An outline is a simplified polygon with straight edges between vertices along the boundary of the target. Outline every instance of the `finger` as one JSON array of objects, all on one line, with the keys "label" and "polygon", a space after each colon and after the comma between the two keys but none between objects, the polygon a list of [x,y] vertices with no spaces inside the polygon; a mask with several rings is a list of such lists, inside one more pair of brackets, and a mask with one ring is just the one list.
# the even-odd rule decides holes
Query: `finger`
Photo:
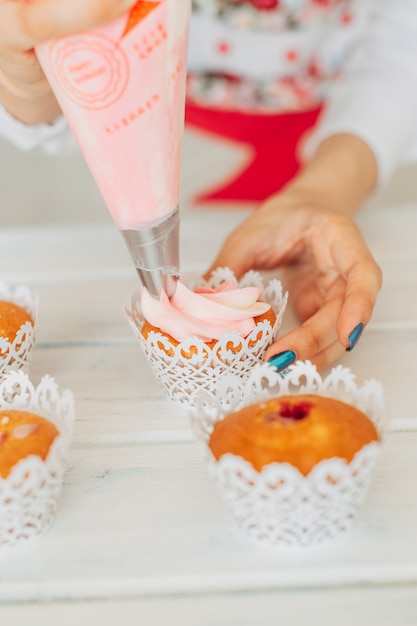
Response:
[{"label": "finger", "polygon": [[0,45],[9,46],[15,49],[26,50],[57,36],[96,27],[115,18],[135,4],[135,0],[69,0],[36,0],[28,3],[9,1],[0,5]]},{"label": "finger", "polygon": [[[371,316],[378,292],[382,283],[381,271],[371,256],[369,261],[363,262],[350,272],[348,278],[348,288],[345,298],[338,285],[335,286],[337,293],[329,300],[311,317],[298,328],[287,334],[267,349],[265,360],[273,359],[273,364],[279,369],[283,369],[297,359],[313,361],[320,368],[330,364],[332,360],[337,358],[346,350],[350,350],[355,346]],[[338,340],[335,342],[336,332]]]},{"label": "finger", "polygon": [[[317,358],[319,354],[327,349],[334,344],[337,339],[336,334],[336,324],[343,302],[343,297],[340,295],[334,297],[323,305],[318,312],[301,325],[299,328],[289,332],[268,348],[265,356],[265,360],[269,360],[273,357],[273,364],[280,370],[286,367],[297,359],[306,360],[313,360]],[[338,342],[340,350],[332,349],[332,353],[339,357],[344,351],[344,346]]]},{"label": "finger", "polygon": [[349,272],[347,277],[346,292],[345,298],[336,327],[337,334],[342,345],[347,349],[351,348],[352,334],[360,323],[366,326],[370,319],[373,311],[378,294],[382,286],[382,272],[371,256],[370,258],[354,266]]},{"label": "finger", "polygon": [[244,245],[244,241],[251,242],[250,238],[240,237],[237,230],[227,238],[218,254],[208,270],[207,275],[210,275],[216,268],[223,267],[227,267],[231,269],[237,278],[240,278],[244,273],[250,269],[255,269],[251,252],[249,246]]},{"label": "finger", "polygon": [[311,359],[312,363],[316,366],[317,370],[319,371],[332,364],[344,354],[345,354],[345,350],[338,340],[337,340],[332,343],[322,350]]},{"label": "finger", "polygon": [[[324,295],[320,292],[319,277],[314,280],[314,271],[309,267],[304,266],[300,263],[282,268],[280,274],[282,282],[291,295],[291,301],[298,318],[302,323],[310,318],[318,311],[325,301]],[[345,286],[344,280],[340,278],[339,285],[340,292],[343,293]],[[336,294],[336,285],[334,288]]]}]

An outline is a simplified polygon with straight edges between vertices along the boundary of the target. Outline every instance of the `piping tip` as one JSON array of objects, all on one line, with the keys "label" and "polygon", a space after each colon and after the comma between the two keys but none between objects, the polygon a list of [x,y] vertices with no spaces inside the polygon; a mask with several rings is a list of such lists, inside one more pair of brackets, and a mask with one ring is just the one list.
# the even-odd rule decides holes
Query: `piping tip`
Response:
[{"label": "piping tip", "polygon": [[154,298],[159,299],[161,291],[164,291],[170,299],[174,295],[179,277],[178,273],[167,273],[161,269],[155,270],[150,270],[136,267],[137,273],[142,284]]},{"label": "piping tip", "polygon": [[137,273],[142,284],[154,298],[159,299],[162,289],[170,298],[175,293],[177,282],[179,278],[179,211],[177,207],[173,212],[158,222],[150,222],[148,226],[137,229],[122,230],[121,232],[124,238],[136,268]]}]

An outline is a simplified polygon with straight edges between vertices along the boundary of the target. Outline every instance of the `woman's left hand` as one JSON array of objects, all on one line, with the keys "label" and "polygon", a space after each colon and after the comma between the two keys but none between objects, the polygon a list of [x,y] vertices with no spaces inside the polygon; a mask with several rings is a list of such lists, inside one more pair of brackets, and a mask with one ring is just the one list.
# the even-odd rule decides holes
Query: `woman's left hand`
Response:
[{"label": "woman's left hand", "polygon": [[278,339],[267,351],[266,358],[271,359],[278,369],[283,369],[296,359],[311,360],[320,369],[330,364],[346,350],[352,349],[370,318],[382,281],[381,270],[373,258],[357,226],[351,218],[312,201],[307,193],[291,190],[270,198],[227,238],[211,269],[220,266],[229,266],[239,277],[249,269],[268,270],[279,268],[285,288],[289,291],[290,301],[301,322],[299,327]]}]

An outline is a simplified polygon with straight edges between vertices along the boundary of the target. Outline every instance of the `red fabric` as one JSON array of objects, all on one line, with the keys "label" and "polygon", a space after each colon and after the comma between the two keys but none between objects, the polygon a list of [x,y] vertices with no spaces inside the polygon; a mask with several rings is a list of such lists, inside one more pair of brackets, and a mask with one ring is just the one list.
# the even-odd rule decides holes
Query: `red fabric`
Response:
[{"label": "red fabric", "polygon": [[204,107],[188,102],[186,108],[186,125],[203,131],[214,137],[242,145],[248,150],[248,164],[240,171],[234,173],[233,178],[220,183],[215,189],[204,191],[195,198],[196,202],[220,201],[262,201],[277,191],[295,175],[300,165],[296,152],[298,142],[304,133],[313,127],[321,110],[320,106],[309,111],[274,114],[254,114],[233,110],[229,111],[217,108]]}]

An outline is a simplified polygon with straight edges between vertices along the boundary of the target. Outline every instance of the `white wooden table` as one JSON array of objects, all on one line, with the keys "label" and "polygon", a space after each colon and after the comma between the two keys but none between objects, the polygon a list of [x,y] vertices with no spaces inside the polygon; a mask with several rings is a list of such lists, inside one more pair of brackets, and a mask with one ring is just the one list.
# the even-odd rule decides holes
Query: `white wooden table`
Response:
[{"label": "white wooden table", "polygon": [[[356,350],[341,361],[354,370],[360,381],[373,376],[383,382],[393,418],[371,491],[351,532],[330,543],[311,549],[270,549],[252,544],[235,526],[202,465],[185,415],[164,399],[124,317],[123,307],[138,282],[121,237],[111,223],[5,229],[0,234],[1,278],[13,284],[24,283],[41,296],[37,335],[31,378],[36,384],[45,372],[55,377],[59,385],[73,390],[76,400],[76,429],[57,520],[47,534],[0,555],[0,626],[144,625],[223,626],[283,625],[288,626],[416,626],[417,620],[417,253],[417,206],[397,206],[363,213],[359,221],[384,272],[385,282],[375,313]],[[224,234],[242,219],[243,211],[195,210],[184,208],[182,226],[182,270],[205,270]],[[288,314],[285,325],[295,323]]]}]

